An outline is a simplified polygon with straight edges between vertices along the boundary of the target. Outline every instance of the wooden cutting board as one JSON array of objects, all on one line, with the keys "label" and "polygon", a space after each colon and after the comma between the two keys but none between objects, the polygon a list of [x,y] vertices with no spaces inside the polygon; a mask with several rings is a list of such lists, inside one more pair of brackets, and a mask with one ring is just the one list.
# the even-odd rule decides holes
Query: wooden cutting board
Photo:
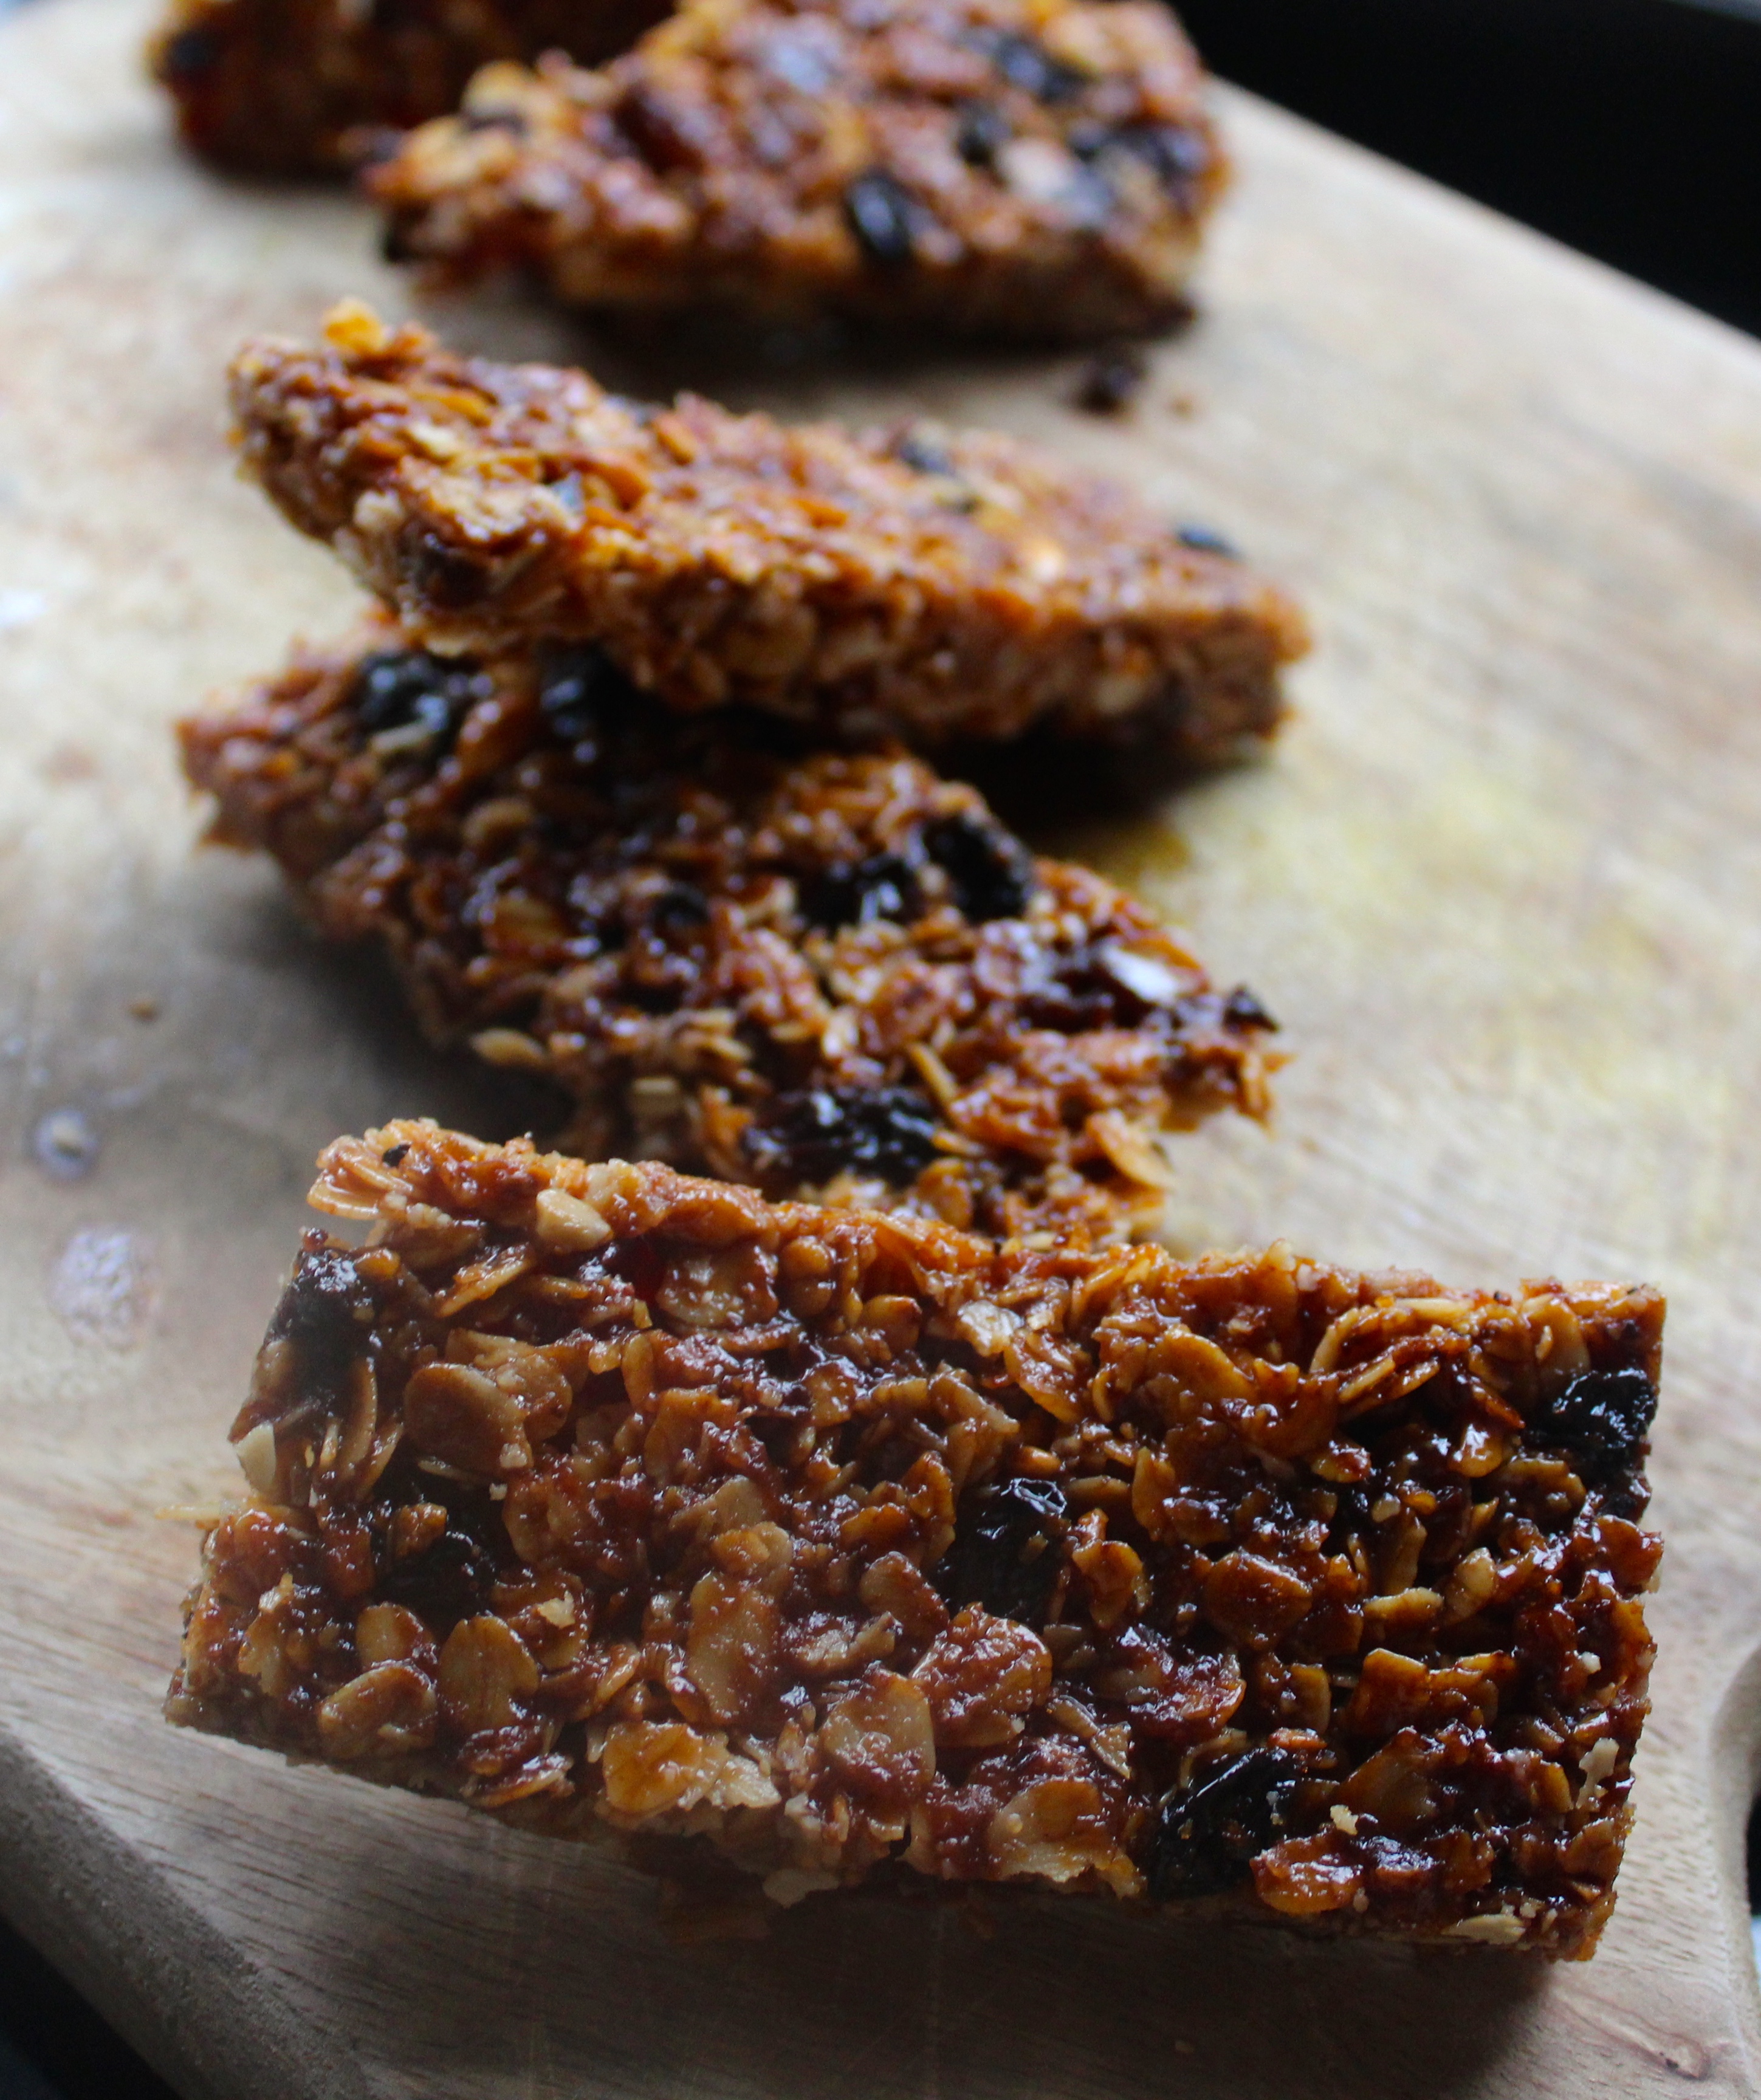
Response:
[{"label": "wooden cutting board", "polygon": [[[237,2100],[351,2100],[360,2094],[890,2100],[1649,2095],[1761,2085],[1761,2021],[1741,1899],[1741,1829],[1761,1744],[1761,349],[1236,95],[1225,106],[1244,174],[1209,259],[1202,321],[1163,351],[1136,416],[1106,423],[1066,405],[1073,366],[1023,359],[726,383],[730,394],[795,411],[926,412],[997,423],[1136,480],[1174,514],[1212,521],[1303,591],[1321,637],[1278,750],[1128,825],[1071,809],[1068,838],[1194,929],[1219,971],[1251,978],[1297,1049],[1276,1132],[1216,1128],[1185,1145],[1172,1229],[1187,1244],[1285,1234],[1329,1259],[1423,1264],[1471,1284],[1543,1272],[1657,1279],[1674,1300],[1654,1475],[1669,1555],[1654,1619],[1662,1650],[1618,1915],[1591,1966],[1306,1942],[1045,1900],[1000,1906],[988,1939],[947,1914],[872,1899],[807,1904],[758,1943],[673,1945],[647,1884],[606,1858],[165,1727],[158,1713],[196,1540],[153,1512],[232,1490],[223,1436],[294,1238],[320,1143],[391,1114],[426,1112],[501,1135],[530,1114],[464,1065],[422,1052],[374,966],[318,951],[260,866],[202,854],[166,735],[175,712],[346,616],[349,588],[232,476],[220,438],[219,368],[247,329],[306,330],[345,291],[408,307],[346,199],[224,186],[180,161],[138,72],[139,0],[38,0],[0,27],[0,1902],[188,2094]],[[444,324],[471,346],[555,354],[568,338],[515,307],[477,306]]]}]

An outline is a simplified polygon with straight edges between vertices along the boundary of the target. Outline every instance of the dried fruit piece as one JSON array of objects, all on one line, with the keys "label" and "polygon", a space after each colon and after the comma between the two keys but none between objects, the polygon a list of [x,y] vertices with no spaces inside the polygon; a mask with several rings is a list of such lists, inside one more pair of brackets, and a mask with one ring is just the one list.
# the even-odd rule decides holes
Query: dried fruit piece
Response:
[{"label": "dried fruit piece", "polygon": [[1215,1895],[1248,1878],[1253,1857],[1268,1850],[1283,1830],[1282,1806],[1304,1771],[1295,1758],[1279,1750],[1261,1748],[1203,1769],[1196,1780],[1172,1793],[1160,1808],[1147,1868],[1150,1893],[1157,1899]]},{"label": "dried fruit piece", "polygon": [[[1613,1903],[1651,1653],[1641,1606],[1660,1548],[1635,1523],[1663,1308],[1643,1288],[1547,1284],[1495,1295],[1328,1269],[1278,1248],[1181,1264],[1160,1247],[1008,1249],[921,1218],[787,1204],[651,1165],[577,1162],[404,1123],[329,1148],[313,1200],[370,1229],[365,1246],[307,1246],[301,1304],[371,1306],[346,1379],[272,1331],[242,1423],[282,1423],[274,1489],[225,1514],[209,1537],[169,1710],[174,1718],[518,1811],[523,1826],[578,1836],[590,1824],[708,1838],[783,1897],[856,1881],[885,1862],[931,1877],[1232,1905],[1337,1926],[1587,1954]],[[346,1446],[370,1385],[375,1436],[395,1440],[380,1471],[300,1458]],[[1606,1481],[1557,1455],[1573,1440],[1613,1467]],[[558,1212],[598,1221],[586,1245],[551,1229]]]}]

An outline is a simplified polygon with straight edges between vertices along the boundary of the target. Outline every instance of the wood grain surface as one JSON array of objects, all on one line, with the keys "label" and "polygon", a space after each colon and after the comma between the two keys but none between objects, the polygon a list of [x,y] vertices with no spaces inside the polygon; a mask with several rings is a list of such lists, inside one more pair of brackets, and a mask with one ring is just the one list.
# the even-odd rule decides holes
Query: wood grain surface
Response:
[{"label": "wood grain surface", "polygon": [[[672,1944],[647,1885],[607,1858],[165,1727],[158,1715],[196,1538],[152,1513],[232,1491],[223,1433],[298,1224],[311,1156],[326,1138],[393,1114],[426,1112],[498,1136],[531,1114],[461,1063],[423,1052],[373,964],[319,951],[258,865],[203,854],[166,735],[176,712],[346,615],[350,587],[233,477],[220,437],[219,368],[246,330],[302,330],[342,292],[408,307],[346,199],[223,185],[177,160],[136,67],[138,0],[37,0],[0,26],[0,1903],[188,2094],[240,2100],[405,2095],[894,2100],[1639,2095],[1758,2089],[1761,2023],[1741,1900],[1741,1827],[1761,1743],[1761,351],[1238,95],[1225,101],[1243,175],[1208,262],[1201,322],[1162,351],[1137,414],[1110,424],[1068,407],[1073,366],[1023,359],[697,382],[789,410],[924,411],[995,423],[1136,480],[1173,514],[1213,522],[1304,592],[1321,636],[1280,748],[1128,823],[1072,808],[1065,841],[1134,880],[1282,1016],[1295,1050],[1275,1132],[1216,1128],[1185,1146],[1171,1229],[1186,1244],[1285,1235],[1331,1260],[1425,1264],[1463,1284],[1548,1273],[1656,1279],[1673,1299],[1653,1479],[1669,1552],[1654,1619],[1662,1649],[1621,1904],[1600,1957],[1582,1968],[1225,1932],[1049,1899],[1000,1906],[988,1939],[947,1913],[871,1899],[808,1903],[758,1943]],[[441,317],[471,347],[557,352],[567,335],[509,303]]]}]

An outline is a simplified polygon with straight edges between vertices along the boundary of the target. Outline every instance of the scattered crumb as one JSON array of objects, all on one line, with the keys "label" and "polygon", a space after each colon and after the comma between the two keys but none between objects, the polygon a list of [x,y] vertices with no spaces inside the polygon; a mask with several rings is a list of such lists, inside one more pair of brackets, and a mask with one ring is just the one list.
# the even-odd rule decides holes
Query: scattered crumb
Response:
[{"label": "scattered crumb", "polygon": [[152,997],[143,995],[130,1000],[127,1010],[132,1017],[141,1022],[149,1022],[157,1019],[161,1011],[159,1002]]},{"label": "scattered crumb", "polygon": [[1122,415],[1132,406],[1148,374],[1142,351],[1131,346],[1117,346],[1097,353],[1082,368],[1073,397],[1074,404],[1089,412],[1103,415]]}]

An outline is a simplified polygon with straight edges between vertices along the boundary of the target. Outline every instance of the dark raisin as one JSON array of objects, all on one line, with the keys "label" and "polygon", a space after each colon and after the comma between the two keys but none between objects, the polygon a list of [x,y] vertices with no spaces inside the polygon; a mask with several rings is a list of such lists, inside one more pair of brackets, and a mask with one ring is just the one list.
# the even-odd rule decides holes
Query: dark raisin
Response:
[{"label": "dark raisin", "polygon": [[1113,415],[1121,413],[1130,406],[1147,377],[1147,364],[1141,351],[1121,347],[1097,354],[1087,363],[1079,376],[1074,397],[1076,404],[1091,413]]},{"label": "dark raisin", "polygon": [[970,1496],[958,1518],[955,1540],[934,1573],[938,1585],[953,1608],[974,1604],[994,1615],[1038,1627],[1042,1623],[1061,1563],[1059,1544],[1065,1529],[1066,1504],[1062,1490],[1053,1483],[1017,1478]]},{"label": "dark raisin", "polygon": [[846,217],[855,236],[872,261],[888,266],[903,265],[911,260],[918,208],[905,189],[885,170],[872,170],[854,179],[846,188],[844,201]]},{"label": "dark raisin", "polygon": [[1007,117],[992,103],[973,100],[961,105],[957,114],[955,141],[960,157],[971,166],[989,166],[1013,134]]},{"label": "dark raisin", "polygon": [[[461,611],[480,602],[491,589],[491,577],[485,561],[467,550],[451,545],[434,533],[424,532],[415,546],[410,567],[416,589],[443,611]],[[391,260],[408,259],[408,256],[387,256]]]},{"label": "dark raisin", "polygon": [[662,892],[651,907],[650,917],[652,926],[664,936],[688,934],[708,924],[710,915],[708,902],[702,890],[691,884],[673,883]]},{"label": "dark raisin", "polygon": [[1631,1365],[1617,1370],[1589,1370],[1574,1375],[1539,1416],[1534,1426],[1569,1448],[1576,1470],[1591,1484],[1611,1477],[1631,1467],[1641,1455],[1658,1403],[1656,1387],[1641,1368]]},{"label": "dark raisin", "polygon": [[362,659],[351,694],[351,701],[360,731],[370,737],[395,730],[421,729],[431,748],[449,738],[471,702],[475,673],[471,665],[446,660],[424,651],[380,651]]},{"label": "dark raisin", "polygon": [[1153,1832],[1146,1864],[1150,1895],[1157,1900],[1217,1894],[1247,1878],[1251,1859],[1275,1841],[1281,1826],[1282,1805],[1289,1787],[1301,1776],[1301,1767],[1287,1753],[1262,1747],[1206,1769],[1191,1785],[1170,1795],[1163,1803]]},{"label": "dark raisin", "polygon": [[1232,558],[1239,558],[1239,550],[1222,535],[1207,527],[1197,524],[1181,524],[1175,527],[1175,536],[1181,545],[1194,550]]},{"label": "dark raisin", "polygon": [[387,219],[381,230],[377,245],[380,258],[387,263],[395,265],[419,261],[421,256],[421,246],[413,239],[410,227],[401,218],[393,217]]},{"label": "dark raisin", "polygon": [[1012,85],[1044,103],[1053,104],[1069,100],[1079,93],[1084,84],[1083,75],[1057,60],[1034,39],[1014,31],[1000,31],[986,36],[982,46],[1002,77]]},{"label": "dark raisin", "polygon": [[1256,1029],[1278,1033],[1279,1025],[1251,989],[1244,985],[1234,987],[1229,994],[1223,1009],[1223,1019],[1232,1026],[1241,1029]]},{"label": "dark raisin", "polygon": [[1110,142],[1133,153],[1152,168],[1163,186],[1176,196],[1187,194],[1211,167],[1212,157],[1210,145],[1202,133],[1174,126],[1136,124],[1121,126],[1114,131]]},{"label": "dark raisin", "polygon": [[496,1560],[488,1547],[469,1532],[450,1528],[422,1553],[392,1563],[380,1582],[381,1596],[416,1612],[433,1631],[443,1636],[459,1621],[472,1615],[480,1608],[496,1578]]},{"label": "dark raisin", "polygon": [[1336,1490],[1335,1508],[1329,1536],[1333,1543],[1342,1548],[1353,1538],[1366,1538],[1375,1529],[1370,1513],[1373,1501],[1379,1498],[1380,1489],[1372,1492],[1362,1483],[1355,1482],[1343,1485]]},{"label": "dark raisin", "polygon": [[627,700],[634,691],[627,676],[598,645],[586,644],[567,647],[550,647],[541,653],[538,667],[540,707],[549,728],[560,737],[576,744],[594,736],[602,727],[603,713],[608,704]]},{"label": "dark raisin", "polygon": [[270,1324],[270,1337],[289,1341],[295,1352],[300,1383],[333,1392],[351,1364],[367,1349],[374,1308],[373,1293],[360,1277],[348,1250],[324,1244],[321,1234],[313,1233],[300,1255]]},{"label": "dark raisin", "polygon": [[638,1235],[616,1242],[601,1259],[603,1268],[629,1283],[637,1297],[647,1303],[653,1299],[666,1275],[666,1261],[651,1240],[645,1235]]},{"label": "dark raisin", "polygon": [[874,1172],[894,1185],[907,1185],[937,1157],[939,1121],[927,1098],[904,1088],[816,1088],[779,1094],[761,1119],[748,1127],[744,1140],[748,1156],[763,1178],[792,1187],[801,1183],[823,1183],[845,1171]]},{"label": "dark raisin", "polygon": [[915,471],[929,475],[951,476],[956,470],[951,456],[940,443],[916,430],[908,430],[897,439],[893,447],[893,456]]},{"label": "dark raisin", "polygon": [[860,862],[831,869],[806,886],[803,907],[814,923],[828,929],[867,925],[881,920],[907,924],[921,913],[921,898],[916,874],[907,860],[895,854],[874,854]]},{"label": "dark raisin", "polygon": [[394,1168],[400,1165],[412,1148],[408,1142],[401,1142],[382,1152],[382,1162]]},{"label": "dark raisin", "polygon": [[183,82],[196,80],[213,68],[223,55],[222,41],[211,31],[197,26],[180,31],[170,40],[165,48],[162,58],[163,73],[167,81]]},{"label": "dark raisin", "polygon": [[962,814],[937,819],[924,828],[924,846],[930,858],[947,874],[962,913],[973,924],[1020,916],[1026,910],[1036,887],[1033,860],[1026,847],[1006,831]]},{"label": "dark raisin", "polygon": [[701,143],[688,108],[677,104],[650,84],[638,84],[627,90],[616,105],[614,120],[647,165],[661,173],[699,165],[703,158]]}]

